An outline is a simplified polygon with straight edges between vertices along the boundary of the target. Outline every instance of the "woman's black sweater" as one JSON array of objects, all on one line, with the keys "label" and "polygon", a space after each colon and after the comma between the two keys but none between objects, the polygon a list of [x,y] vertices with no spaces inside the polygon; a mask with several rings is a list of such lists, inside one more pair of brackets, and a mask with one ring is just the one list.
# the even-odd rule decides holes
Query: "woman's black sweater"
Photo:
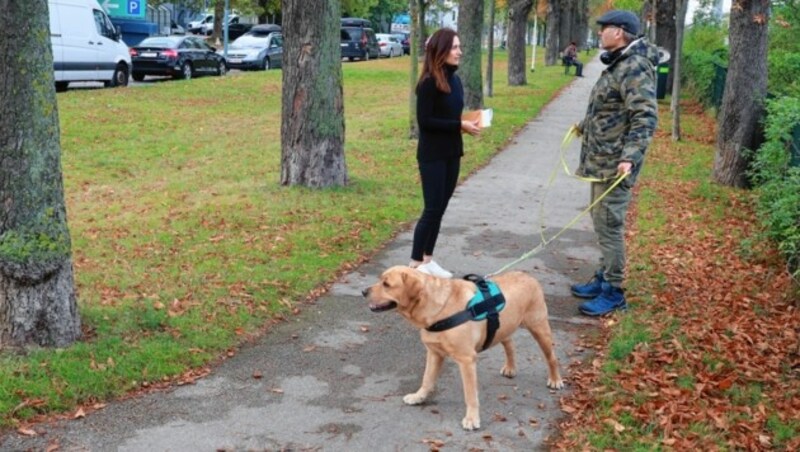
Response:
[{"label": "woman's black sweater", "polygon": [[434,78],[430,77],[425,78],[417,87],[417,119],[419,127],[419,138],[417,152],[417,161],[429,161],[454,158],[463,156],[463,143],[461,131],[461,115],[464,104],[463,95],[463,87],[459,78],[455,73],[457,66],[445,65],[445,72],[451,92],[446,94],[437,88]]}]

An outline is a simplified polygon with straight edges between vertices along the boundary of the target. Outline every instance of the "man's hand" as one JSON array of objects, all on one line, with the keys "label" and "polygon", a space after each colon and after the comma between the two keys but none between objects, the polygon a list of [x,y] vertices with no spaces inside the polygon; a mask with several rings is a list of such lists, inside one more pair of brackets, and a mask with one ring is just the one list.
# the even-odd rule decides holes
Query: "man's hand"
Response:
[{"label": "man's hand", "polygon": [[618,164],[617,171],[618,169],[617,174],[619,175],[628,174],[630,173],[633,166],[633,163],[629,161],[623,161]]}]

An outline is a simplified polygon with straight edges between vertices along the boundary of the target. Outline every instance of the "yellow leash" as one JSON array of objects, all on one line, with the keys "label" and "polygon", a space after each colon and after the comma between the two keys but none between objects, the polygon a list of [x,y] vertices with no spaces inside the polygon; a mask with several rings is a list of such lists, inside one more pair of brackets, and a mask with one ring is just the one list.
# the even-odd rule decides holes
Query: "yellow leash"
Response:
[{"label": "yellow leash", "polygon": [[[539,227],[541,242],[535,247],[510,263],[487,275],[483,278],[488,278],[503,272],[536,254],[574,225],[579,219],[591,211],[591,209],[620,184],[630,173],[625,173],[617,176],[607,190],[603,193],[559,231],[554,235],[548,239],[544,236],[543,220],[544,216],[544,199],[546,199],[546,195],[553,183],[558,170],[558,164],[551,173],[547,186],[543,200],[540,204],[540,223]],[[587,182],[606,182],[612,179],[587,178],[587,177],[576,176],[570,172],[565,157],[565,152],[568,146],[574,138],[578,135],[576,126],[572,125],[562,141],[560,156],[561,163],[566,174],[571,177]]]}]

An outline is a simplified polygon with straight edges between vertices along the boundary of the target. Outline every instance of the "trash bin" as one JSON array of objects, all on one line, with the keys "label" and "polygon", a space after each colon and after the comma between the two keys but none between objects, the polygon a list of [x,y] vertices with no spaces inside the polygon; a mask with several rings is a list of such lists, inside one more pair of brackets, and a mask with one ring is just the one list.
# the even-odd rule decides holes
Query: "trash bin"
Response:
[{"label": "trash bin", "polygon": [[790,152],[790,166],[796,167],[800,167],[800,123],[794,127],[792,133],[791,140],[789,144]]},{"label": "trash bin", "polygon": [[656,95],[657,99],[664,99],[666,94],[667,88],[667,83],[669,72],[669,63],[662,63],[657,66],[657,90]]}]

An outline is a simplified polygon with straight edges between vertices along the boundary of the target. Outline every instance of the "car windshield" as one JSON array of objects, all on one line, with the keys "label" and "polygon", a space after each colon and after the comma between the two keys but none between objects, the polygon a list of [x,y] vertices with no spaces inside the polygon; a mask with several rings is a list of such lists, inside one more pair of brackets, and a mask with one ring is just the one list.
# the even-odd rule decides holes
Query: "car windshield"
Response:
[{"label": "car windshield", "polygon": [[154,37],[152,38],[147,38],[140,42],[136,47],[146,47],[169,48],[176,48],[180,39],[176,39],[167,37]]},{"label": "car windshield", "polygon": [[247,48],[257,48],[266,47],[268,43],[268,35],[257,35],[245,34],[235,40],[231,45],[232,47]]}]

